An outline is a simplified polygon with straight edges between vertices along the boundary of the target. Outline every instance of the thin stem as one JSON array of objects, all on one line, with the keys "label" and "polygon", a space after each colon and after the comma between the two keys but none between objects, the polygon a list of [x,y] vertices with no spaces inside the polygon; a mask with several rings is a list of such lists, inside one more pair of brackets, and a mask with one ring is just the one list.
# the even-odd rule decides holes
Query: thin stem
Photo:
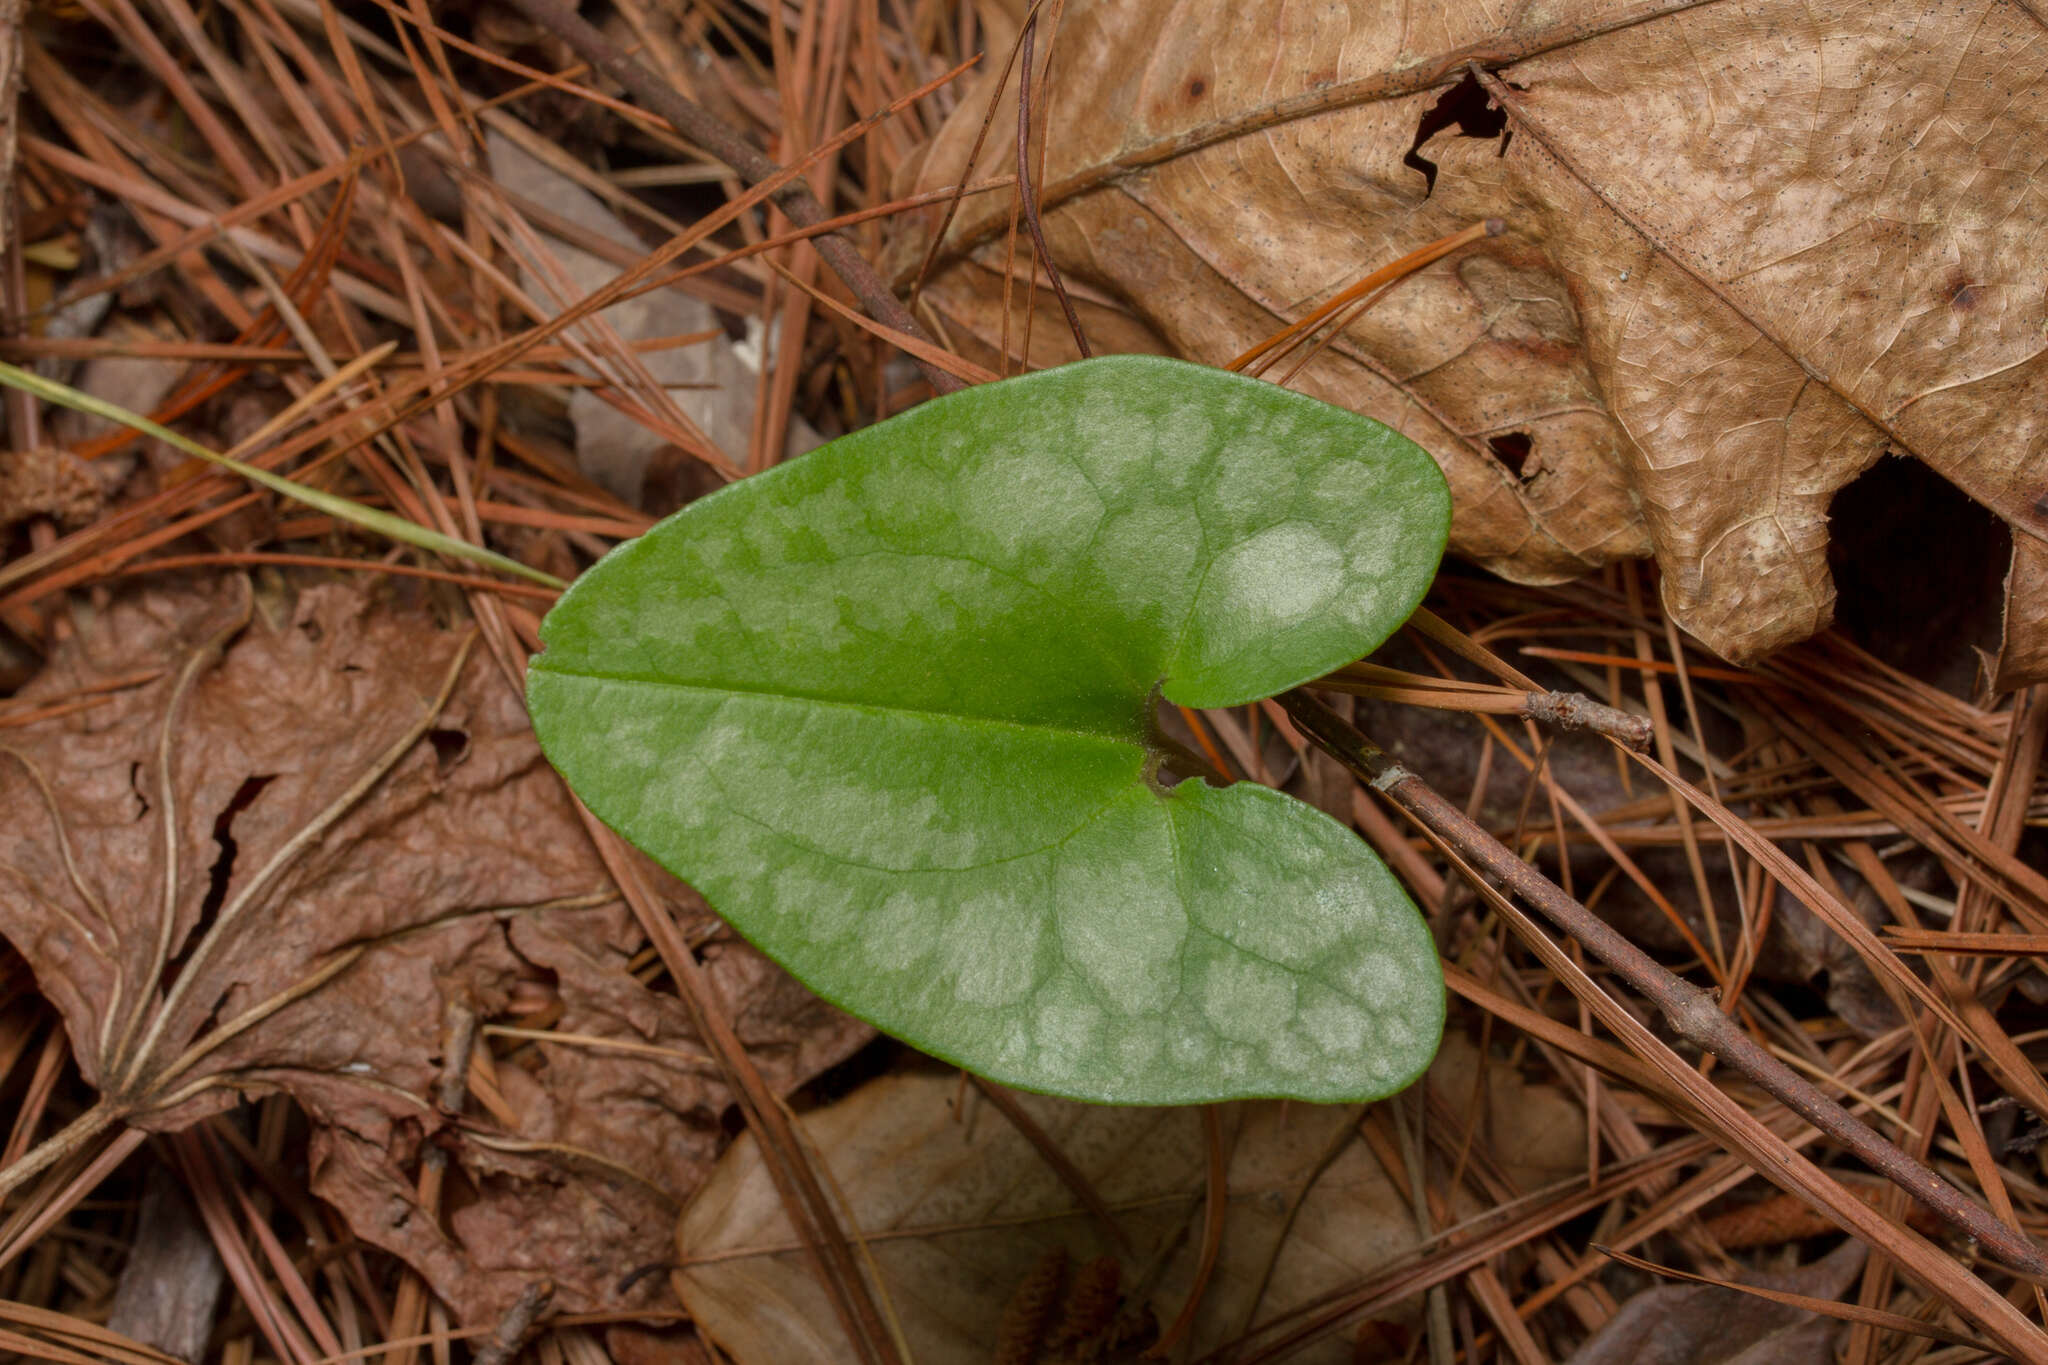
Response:
[{"label": "thin stem", "polygon": [[1017,182],[1023,213],[1038,259],[1045,268],[1081,357],[1090,357],[1092,353],[1079,319],[1044,237],[1038,205],[1029,170],[1029,153],[1031,70],[1037,17],[1035,9],[1021,30],[1017,127]]},{"label": "thin stem", "polygon": [[1677,977],[1502,844],[1407,768],[1402,766],[1320,701],[1297,689],[1278,699],[1302,733],[1579,943],[1660,1010],[1676,1034],[1719,1057],[1967,1235],[2008,1266],[2037,1277],[2048,1273],[2048,1259],[2022,1234],[2004,1224],[1854,1116],[1757,1044],[1718,1008],[1711,994]]}]

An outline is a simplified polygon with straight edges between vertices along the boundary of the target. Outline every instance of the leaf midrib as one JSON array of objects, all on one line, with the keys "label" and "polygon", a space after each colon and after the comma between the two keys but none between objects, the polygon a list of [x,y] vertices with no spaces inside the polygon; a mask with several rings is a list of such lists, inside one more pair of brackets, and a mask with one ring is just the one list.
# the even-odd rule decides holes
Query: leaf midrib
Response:
[{"label": "leaf midrib", "polygon": [[[649,675],[604,672],[547,665],[543,658],[532,663],[530,671],[544,671],[557,677],[634,684],[725,695],[757,697],[773,701],[919,719],[998,726],[1019,731],[1131,746],[1142,753],[1150,752],[1142,722],[1144,718],[1140,702],[1131,731],[1097,731],[960,712],[855,701],[732,683],[688,680]],[[1164,685],[1164,679],[1153,690]]]}]

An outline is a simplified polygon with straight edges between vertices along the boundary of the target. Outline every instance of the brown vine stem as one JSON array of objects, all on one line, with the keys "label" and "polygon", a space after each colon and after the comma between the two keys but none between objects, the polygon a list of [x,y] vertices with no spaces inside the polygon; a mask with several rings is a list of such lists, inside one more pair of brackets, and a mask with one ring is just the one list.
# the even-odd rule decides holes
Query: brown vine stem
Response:
[{"label": "brown vine stem", "polygon": [[[562,0],[508,0],[513,7],[564,42],[593,68],[613,78],[643,106],[669,122],[684,138],[730,167],[751,185],[779,175],[784,169],[752,144],[744,134],[676,91],[666,81],[621,49]],[[825,233],[811,239],[817,251],[878,323],[936,346],[874,268],[847,239]],[[801,180],[793,180],[771,196],[793,223],[808,229],[831,216]],[[964,387],[960,380],[915,354],[911,355],[937,393],[944,394]]]},{"label": "brown vine stem", "polygon": [[1658,1009],[1678,1036],[1716,1055],[1983,1247],[2004,1264],[2033,1277],[2048,1273],[2048,1258],[2024,1235],[2005,1224],[1859,1120],[1752,1040],[1718,1007],[1712,995],[1674,975],[1512,851],[1319,700],[1298,689],[1277,699],[1303,734],[1435,834],[1480,871],[1493,878],[1583,946]]}]

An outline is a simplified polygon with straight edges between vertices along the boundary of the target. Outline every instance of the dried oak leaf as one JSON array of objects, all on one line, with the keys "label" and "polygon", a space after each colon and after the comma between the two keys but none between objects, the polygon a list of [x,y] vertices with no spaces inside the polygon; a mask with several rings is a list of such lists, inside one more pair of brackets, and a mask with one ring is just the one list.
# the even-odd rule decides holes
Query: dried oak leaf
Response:
[{"label": "dried oak leaf", "polygon": [[[2035,202],[2048,151],[2048,38],[2040,6],[1990,0],[1941,7],[1810,7],[1788,0],[1567,0],[1546,6],[1206,4],[1185,0],[1072,0],[1061,19],[1050,85],[1039,71],[1034,112],[1051,102],[1041,192],[1046,236],[1099,350],[1163,350],[1220,365],[1380,265],[1485,218],[1505,219],[1506,233],[1463,249],[1394,287],[1291,383],[1389,422],[1432,451],[1454,487],[1454,549],[1520,582],[1558,581],[1620,556],[1656,555],[1670,613],[1726,657],[1746,662],[1826,626],[1835,600],[1827,563],[1829,500],[1889,449],[1916,457],[2003,519],[2013,537],[2001,682],[2048,679],[2048,301],[2048,247]],[[923,296],[956,343],[1022,338],[1030,248],[1018,250],[1005,303],[1007,195],[965,199]],[[992,71],[906,169],[904,193],[960,182],[987,108]],[[903,218],[889,262],[900,283],[914,279],[944,208]],[[1030,332],[1034,364],[1064,359],[1072,342],[1042,283]],[[968,178],[1009,173],[1016,138],[998,133]],[[1014,127],[1016,80],[1010,80],[994,127]]]},{"label": "dried oak leaf", "polygon": [[[56,698],[154,671],[156,681],[114,692],[106,703],[8,734],[0,759],[0,925],[63,1015],[81,1072],[103,1097],[91,1121],[176,1131],[251,1094],[284,1091],[313,1119],[313,1185],[364,1238],[406,1259],[467,1322],[492,1322],[533,1278],[551,1278],[564,1311],[642,1305],[660,1290],[658,1275],[619,1289],[629,1271],[669,1259],[674,1215],[725,1144],[719,1119],[731,1100],[675,998],[648,990],[626,968],[641,942],[560,783],[538,754],[519,695],[462,632],[337,584],[257,595],[236,578],[193,589],[124,595],[64,645],[25,695]],[[742,1030],[770,1084],[787,1089],[857,1046],[867,1031],[810,998],[750,949],[734,944],[710,956],[714,980],[743,1007]],[[435,1107],[445,1021],[454,1007],[488,1022],[523,992],[544,994],[556,1015],[545,1038],[498,1037],[496,1115],[471,1100],[457,1116]],[[450,1194],[438,1212],[419,1207],[415,1165],[430,1143],[448,1153]],[[703,904],[677,882],[659,881],[677,908],[706,925]]]}]

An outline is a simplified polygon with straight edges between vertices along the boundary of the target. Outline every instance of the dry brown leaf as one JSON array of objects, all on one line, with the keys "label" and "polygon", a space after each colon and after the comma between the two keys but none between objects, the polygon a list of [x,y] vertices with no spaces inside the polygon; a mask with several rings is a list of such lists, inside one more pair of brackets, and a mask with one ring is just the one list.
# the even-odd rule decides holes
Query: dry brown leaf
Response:
[{"label": "dry brown leaf", "polygon": [[[1058,36],[1042,197],[1051,253],[1081,293],[1097,350],[1165,350],[1219,365],[1376,267],[1484,218],[1505,218],[1506,234],[1469,246],[1397,286],[1292,383],[1395,424],[1438,456],[1456,495],[1453,548],[1520,582],[1557,581],[1619,556],[1656,555],[1668,607],[1682,624],[1728,657],[1747,662],[1825,626],[1833,608],[1826,519],[1831,496],[1890,449],[1916,456],[2005,521],[2015,543],[2002,683],[2048,679],[2048,372],[2037,189],[2048,146],[2048,36],[2039,6],[1984,0],[1947,7],[1807,7],[1788,0],[1571,0],[1548,6],[1207,5],[1178,0],[1072,0]],[[965,202],[924,297],[954,341],[999,344],[1007,202],[986,195]],[[905,193],[958,182],[988,102],[984,84],[912,164]],[[975,177],[1006,174],[1014,163],[1014,79]],[[896,239],[890,264],[907,284],[940,217],[926,209]],[[1058,312],[1044,298],[1032,322],[1033,363],[1073,354]],[[1017,299],[1031,267],[1028,243],[1016,252]]]},{"label": "dry brown leaf", "polygon": [[[987,1365],[1006,1305],[1051,1248],[1065,1248],[1075,1263],[1116,1254],[1128,1286],[1155,1254],[1198,1226],[1205,1156],[1199,1111],[1089,1106],[1020,1093],[1017,1099],[1098,1190],[1131,1235],[1132,1249],[1115,1247],[1018,1131],[984,1103],[965,1121],[955,1106],[962,1090],[951,1075],[897,1074],[872,1082],[835,1107],[807,1116],[803,1128],[848,1201],[848,1221],[861,1234],[919,1365]],[[681,1296],[701,1330],[739,1365],[850,1358],[850,1352],[793,1236],[754,1142],[742,1136],[690,1208],[678,1232]],[[1272,1105],[1247,1106],[1232,1151],[1231,1202],[1222,1254],[1192,1337],[1196,1354],[1236,1333],[1288,1199],[1351,1109]],[[1268,1313],[1333,1287],[1415,1245],[1406,1202],[1361,1143],[1353,1143],[1316,1185],[1318,1197],[1300,1216],[1264,1301]],[[1195,1258],[1192,1242],[1181,1244],[1151,1302],[1156,1321],[1171,1321],[1188,1289]],[[1301,1359],[1342,1361],[1338,1342]]]},{"label": "dry brown leaf", "polygon": [[[647,990],[624,967],[642,941],[531,734],[520,698],[479,651],[462,664],[466,633],[347,585],[264,591],[230,578],[200,589],[122,596],[63,646],[25,696],[62,695],[153,668],[164,676],[94,709],[9,733],[0,762],[0,923],[63,1015],[80,1068],[112,1119],[167,1132],[267,1090],[290,1093],[314,1119],[313,1183],[363,1238],[407,1259],[467,1322],[492,1322],[532,1278],[551,1277],[563,1311],[644,1304],[659,1288],[656,1275],[621,1293],[628,1272],[667,1259],[674,1214],[723,1145],[721,1115],[731,1101],[674,997]],[[723,991],[750,1006],[739,1022],[770,1083],[785,1089],[847,1053],[867,1031],[808,997],[750,949],[731,944],[709,954]],[[472,1100],[458,1116],[435,1108],[443,1022],[451,1005],[491,1021],[517,992],[551,1000],[555,1039],[508,1050],[491,1071],[517,1125],[501,1125]],[[413,1166],[429,1142],[449,1152],[452,1196],[442,1218],[421,1215]],[[704,908],[679,883],[664,882],[674,906],[703,924]]]},{"label": "dry brown leaf", "polygon": [[[1471,1118],[1478,1124],[1479,1150],[1489,1151],[1502,1174],[1522,1193],[1529,1193],[1584,1172],[1586,1153],[1585,1107],[1555,1086],[1529,1082],[1514,1068],[1484,1054],[1456,1031],[1448,1034],[1428,1074],[1429,1092],[1452,1112]],[[1483,1062],[1483,1086],[1478,1074]]]},{"label": "dry brown leaf", "polygon": [[[1156,1324],[1172,1321],[1189,1291],[1196,1263],[1206,1153],[1199,1110],[1092,1106],[1021,1093],[1016,1099],[1110,1205],[1131,1244],[1116,1247],[1025,1137],[993,1108],[976,1102],[963,1119],[956,1076],[911,1073],[886,1076],[803,1121],[807,1138],[842,1190],[849,1224],[860,1232],[919,1365],[987,1365],[1007,1308],[1055,1249],[1077,1268],[1114,1255],[1128,1289],[1161,1254],[1169,1258],[1148,1302]],[[751,1138],[743,1137],[722,1161],[681,1222],[679,1291],[700,1329],[739,1365],[850,1358]],[[1289,1206],[1329,1145],[1360,1112],[1350,1107],[1255,1102],[1227,1109],[1230,1197],[1221,1254],[1190,1336],[1189,1359],[1239,1336]],[[1407,1191],[1392,1184],[1363,1141],[1351,1141],[1308,1190],[1258,1305],[1259,1322],[1358,1278],[1417,1244]],[[1518,1141],[1540,1123],[1555,1127],[1522,1156],[1521,1175],[1554,1181],[1583,1166],[1583,1114],[1553,1088],[1522,1085],[1493,1065],[1490,1113]],[[1454,1035],[1430,1082],[1456,1108],[1470,1094],[1476,1050]],[[1350,1345],[1332,1335],[1289,1359],[1348,1363]],[[1077,1270],[1046,1320],[1067,1316],[1082,1276]]]},{"label": "dry brown leaf", "polygon": [[[1568,1365],[1831,1365],[1832,1344],[1843,1324],[1832,1319],[1723,1288],[1667,1285],[1638,1292],[1571,1359]],[[1854,1282],[1868,1251],[1851,1240],[1814,1263],[1785,1272],[1744,1276],[1745,1283],[1815,1298],[1838,1299]]]}]

